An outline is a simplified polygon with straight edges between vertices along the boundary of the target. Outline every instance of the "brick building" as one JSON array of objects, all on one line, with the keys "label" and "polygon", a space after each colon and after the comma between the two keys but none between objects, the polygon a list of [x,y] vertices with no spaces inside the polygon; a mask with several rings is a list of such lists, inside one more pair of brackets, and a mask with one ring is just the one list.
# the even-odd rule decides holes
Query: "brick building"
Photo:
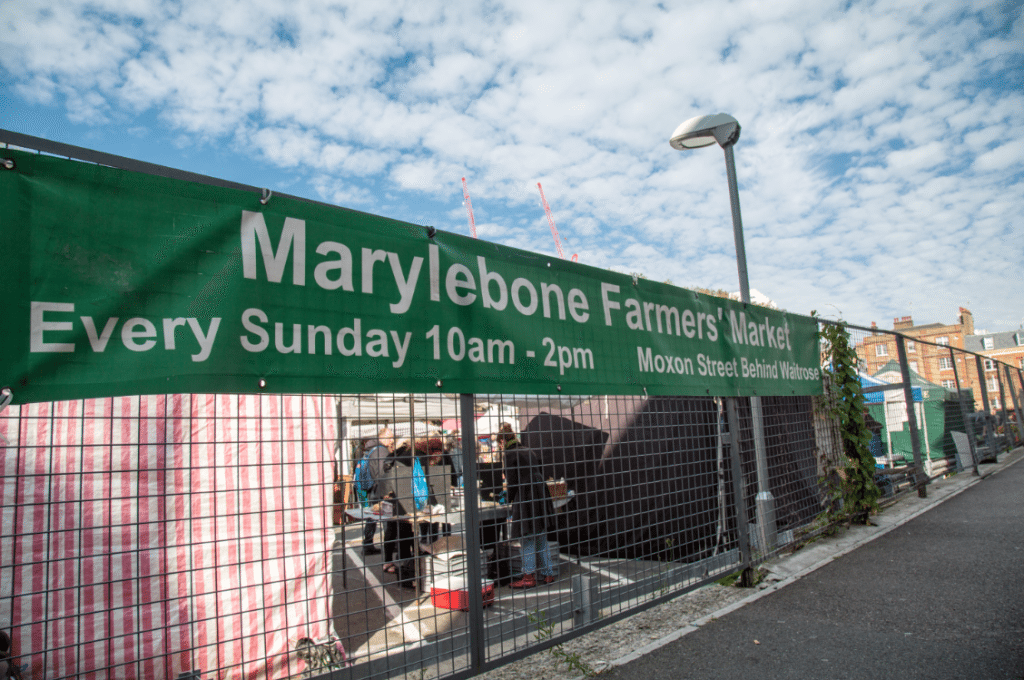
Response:
[{"label": "brick building", "polygon": [[[906,348],[909,367],[928,381],[952,390],[956,389],[958,377],[961,387],[972,389],[975,400],[975,410],[984,409],[977,366],[972,356],[956,353],[955,364],[948,347],[964,349],[986,355],[1015,367],[1024,368],[1024,330],[997,333],[975,334],[973,315],[968,309],[960,307],[957,322],[952,324],[934,323],[916,326],[910,316],[894,318],[893,329],[907,337]],[[875,331],[857,342],[856,350],[866,374],[874,375],[890,361],[898,361],[895,335]],[[989,405],[994,408],[1003,408],[998,393],[998,383],[994,381],[996,364],[990,360],[983,360],[983,371],[989,391]],[[1013,401],[1007,392],[1006,400],[1012,409]]]},{"label": "brick building", "polygon": [[[956,324],[932,323],[915,327],[911,316],[906,316],[894,319],[893,330],[907,336],[906,348],[908,362],[911,369],[930,382],[955,389],[954,374],[949,351],[945,347],[964,348],[965,338],[974,334],[974,321],[970,311],[962,307]],[[891,360],[898,360],[895,335],[880,332],[866,336],[856,348],[867,374],[873,375]],[[935,343],[939,347],[921,344],[917,341]],[[961,369],[963,363],[958,363],[957,370]],[[872,322],[872,328],[878,327]],[[965,375],[959,378],[964,381]]]},{"label": "brick building", "polygon": [[[990,407],[994,409],[1004,408],[999,393],[999,384],[996,380],[998,361],[1008,365],[1015,369],[1024,369],[1024,328],[1019,330],[971,335],[966,338],[965,349],[993,358],[982,360]],[[1020,392],[1020,374],[1012,370],[1010,379],[1016,382],[1015,388]],[[1010,392],[1005,392],[1006,407],[1013,408],[1014,404]],[[980,402],[980,390],[975,390],[976,401]],[[1004,372],[1000,378],[1006,382],[1007,378]],[[1010,388],[1010,384],[1004,384],[1005,391]]]}]

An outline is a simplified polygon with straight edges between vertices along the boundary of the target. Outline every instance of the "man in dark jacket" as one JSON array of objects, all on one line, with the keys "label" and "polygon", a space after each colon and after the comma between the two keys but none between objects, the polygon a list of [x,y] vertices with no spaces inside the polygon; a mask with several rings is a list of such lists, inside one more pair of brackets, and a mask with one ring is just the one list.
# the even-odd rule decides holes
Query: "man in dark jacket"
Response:
[{"label": "man in dark jacket", "polygon": [[[541,472],[541,462],[534,452],[520,443],[508,423],[503,423],[497,439],[503,448],[508,500],[512,506],[510,538],[519,539],[522,551],[522,573],[510,585],[514,588],[527,588],[537,586],[539,581],[552,584],[557,578],[555,568],[552,563],[547,541],[548,526],[554,517],[554,507]],[[535,573],[538,554],[541,564],[539,579]]]}]

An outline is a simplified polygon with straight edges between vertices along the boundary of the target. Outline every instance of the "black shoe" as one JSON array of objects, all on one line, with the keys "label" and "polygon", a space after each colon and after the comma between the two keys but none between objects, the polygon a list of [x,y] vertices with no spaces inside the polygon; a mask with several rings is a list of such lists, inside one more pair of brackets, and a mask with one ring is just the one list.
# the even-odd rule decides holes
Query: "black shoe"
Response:
[{"label": "black shoe", "polygon": [[362,549],[362,555],[365,556],[376,555],[381,553],[381,550],[371,544],[372,545],[364,545]]}]

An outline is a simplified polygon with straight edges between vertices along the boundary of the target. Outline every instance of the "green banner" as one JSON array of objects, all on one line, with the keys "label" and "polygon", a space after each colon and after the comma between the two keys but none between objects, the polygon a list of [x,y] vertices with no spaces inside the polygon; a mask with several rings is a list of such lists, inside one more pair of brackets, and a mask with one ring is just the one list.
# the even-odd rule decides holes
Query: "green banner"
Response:
[{"label": "green banner", "polygon": [[535,394],[809,395],[822,393],[816,322],[810,318],[766,309],[377,216],[284,197],[272,197],[265,205],[252,193],[4,149],[15,168],[0,168],[0,248],[3,309],[0,331],[0,385],[12,389],[15,403],[117,395],[164,393],[285,393],[464,392]]}]

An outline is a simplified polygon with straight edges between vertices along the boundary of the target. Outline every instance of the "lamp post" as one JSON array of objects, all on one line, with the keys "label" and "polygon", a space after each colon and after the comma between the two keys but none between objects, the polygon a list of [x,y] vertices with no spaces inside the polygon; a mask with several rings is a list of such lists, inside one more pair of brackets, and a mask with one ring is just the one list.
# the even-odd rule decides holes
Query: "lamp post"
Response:
[{"label": "lamp post", "polygon": [[[679,125],[670,138],[670,145],[677,150],[695,149],[718,143],[724,150],[730,198],[741,300],[747,306],[750,302],[750,297],[745,250],[733,151],[733,147],[740,135],[741,128],[736,118],[724,113],[691,118]],[[761,548],[766,552],[774,549],[777,539],[774,499],[770,491],[766,455],[763,420],[760,397],[751,397],[751,408],[757,469],[758,493],[756,497],[758,528]]]}]

